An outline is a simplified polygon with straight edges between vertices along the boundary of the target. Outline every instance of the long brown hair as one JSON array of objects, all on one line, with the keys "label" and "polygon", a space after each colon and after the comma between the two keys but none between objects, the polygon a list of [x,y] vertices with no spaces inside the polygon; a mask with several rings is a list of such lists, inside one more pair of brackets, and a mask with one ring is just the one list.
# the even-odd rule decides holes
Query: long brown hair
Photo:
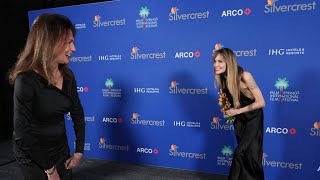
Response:
[{"label": "long brown hair", "polygon": [[[65,40],[70,29],[75,37],[75,29],[71,21],[66,17],[62,15],[58,14],[42,14],[36,18],[32,25],[30,32],[29,32],[25,46],[22,52],[19,54],[17,63],[15,65],[9,72],[9,80],[12,85],[15,80],[20,73],[32,70],[39,72],[42,76],[48,80],[48,85],[54,84],[53,65],[58,55],[62,50],[64,46]],[[70,76],[67,70],[67,65],[59,65],[59,69],[62,73],[64,75]]]},{"label": "long brown hair", "polygon": [[215,74],[215,87],[219,89],[223,89],[227,88],[232,96],[233,102],[235,108],[239,108],[240,106],[240,90],[241,92],[240,84],[243,71],[243,70],[238,64],[236,60],[236,57],[234,53],[231,49],[227,48],[222,48],[220,49],[215,51],[213,55],[213,62],[217,56],[220,55],[222,56],[226,63],[226,72],[224,75],[220,74],[219,75]]}]

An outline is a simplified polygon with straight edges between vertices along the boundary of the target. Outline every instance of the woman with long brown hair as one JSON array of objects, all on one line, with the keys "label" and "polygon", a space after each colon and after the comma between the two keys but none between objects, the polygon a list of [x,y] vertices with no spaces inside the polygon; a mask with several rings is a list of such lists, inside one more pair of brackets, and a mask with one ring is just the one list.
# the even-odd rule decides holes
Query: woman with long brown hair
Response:
[{"label": "woman with long brown hair", "polygon": [[222,48],[215,51],[213,56],[215,77],[215,86],[220,92],[225,93],[227,97],[230,101],[231,107],[223,113],[225,118],[234,117],[234,130],[238,144],[235,150],[228,179],[231,180],[264,180],[264,174],[262,165],[263,145],[263,121],[264,117],[262,108],[266,105],[262,94],[259,88],[250,72],[243,70],[243,68],[238,65],[234,52],[228,48]]},{"label": "woman with long brown hair", "polygon": [[[13,147],[15,157],[26,180],[43,180],[71,179],[71,168],[77,166],[83,155],[85,131],[84,114],[77,91],[77,87],[74,75],[71,70],[67,67],[71,54],[76,50],[74,43],[75,28],[69,19],[63,15],[55,14],[42,14],[36,18],[28,35],[26,44],[16,64],[10,72],[9,77],[10,82],[14,84],[14,120]],[[70,157],[65,126],[64,115],[70,112],[73,121],[76,138],[76,152]]]}]

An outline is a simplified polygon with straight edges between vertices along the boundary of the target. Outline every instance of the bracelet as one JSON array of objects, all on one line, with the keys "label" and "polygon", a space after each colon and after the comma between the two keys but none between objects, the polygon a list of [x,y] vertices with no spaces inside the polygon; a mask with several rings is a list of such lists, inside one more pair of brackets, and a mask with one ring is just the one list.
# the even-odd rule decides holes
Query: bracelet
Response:
[{"label": "bracelet", "polygon": [[56,167],[54,166],[50,169],[45,170],[45,173],[48,175],[52,175],[55,170]]}]

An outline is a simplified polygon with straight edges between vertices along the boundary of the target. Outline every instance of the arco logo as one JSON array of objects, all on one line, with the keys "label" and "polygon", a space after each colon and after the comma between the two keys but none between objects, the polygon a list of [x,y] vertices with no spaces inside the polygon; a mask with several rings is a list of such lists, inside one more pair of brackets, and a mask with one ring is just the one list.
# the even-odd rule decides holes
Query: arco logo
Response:
[{"label": "arco logo", "polygon": [[159,153],[158,149],[154,148],[156,149],[142,147],[138,147],[137,149],[137,153],[149,154],[153,154],[157,155]]},{"label": "arco logo", "polygon": [[221,15],[221,17],[228,17],[233,16],[231,17],[246,15],[250,15],[252,11],[251,10],[250,8],[245,8],[245,9],[229,10],[224,10]]},{"label": "arco logo", "polygon": [[89,90],[89,88],[87,87],[78,86],[77,88],[77,92],[88,92]]},{"label": "arco logo", "polygon": [[289,134],[293,135],[297,133],[295,132],[297,132],[295,128],[288,129],[288,128],[272,127],[267,127],[265,132],[271,134],[283,134],[287,135],[285,134]]},{"label": "arco logo", "polygon": [[123,121],[124,120],[120,117],[116,118],[108,117],[103,117],[103,118],[102,122],[113,123],[122,123]]},{"label": "arco logo", "polygon": [[184,59],[189,58],[189,59],[194,57],[199,58],[200,56],[200,51],[196,50],[195,52],[190,51],[188,52],[176,52],[175,55],[175,59]]}]

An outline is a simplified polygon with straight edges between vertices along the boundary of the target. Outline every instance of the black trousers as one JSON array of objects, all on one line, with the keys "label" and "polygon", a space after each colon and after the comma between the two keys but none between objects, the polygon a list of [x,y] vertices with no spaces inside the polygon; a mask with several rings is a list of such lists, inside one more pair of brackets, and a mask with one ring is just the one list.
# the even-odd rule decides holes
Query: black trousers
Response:
[{"label": "black trousers", "polygon": [[[44,169],[39,166],[36,162],[32,161],[28,163],[19,163],[19,166],[22,172],[25,179],[26,180],[48,180],[47,175],[44,171]],[[64,164],[66,160],[70,157],[69,153],[69,149],[67,153],[61,154],[60,158],[57,160],[56,167],[61,180],[71,180],[72,178],[72,173],[71,169],[65,169],[65,165]]]}]

